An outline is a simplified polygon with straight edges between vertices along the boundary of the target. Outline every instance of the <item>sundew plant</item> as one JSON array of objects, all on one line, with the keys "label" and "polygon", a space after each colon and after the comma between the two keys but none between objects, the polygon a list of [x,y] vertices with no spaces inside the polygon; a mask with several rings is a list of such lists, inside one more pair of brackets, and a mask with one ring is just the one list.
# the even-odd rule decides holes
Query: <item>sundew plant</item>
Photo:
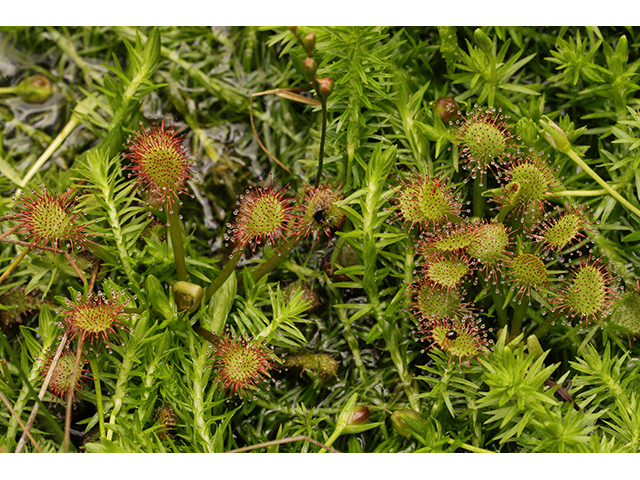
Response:
[{"label": "sundew plant", "polygon": [[640,29],[581,27],[184,27],[28,27],[0,30],[0,452],[640,452],[640,281],[640,100]]}]

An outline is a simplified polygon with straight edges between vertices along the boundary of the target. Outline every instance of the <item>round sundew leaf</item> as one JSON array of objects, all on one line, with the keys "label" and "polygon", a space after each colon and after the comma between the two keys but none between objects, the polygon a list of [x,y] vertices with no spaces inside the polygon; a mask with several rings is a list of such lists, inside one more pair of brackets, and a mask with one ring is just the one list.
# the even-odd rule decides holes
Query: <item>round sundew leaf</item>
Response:
[{"label": "round sundew leaf", "polygon": [[66,397],[71,390],[75,388],[76,384],[73,377],[75,364],[75,355],[61,355],[52,375],[50,382],[50,390],[58,396]]},{"label": "round sundew leaf", "polygon": [[575,314],[584,317],[593,316],[608,307],[607,296],[607,287],[605,279],[601,271],[593,265],[583,265],[575,273],[567,293],[567,300]]},{"label": "round sundew leaf", "polygon": [[509,130],[510,126],[505,121],[508,117],[501,115],[501,111],[497,111],[492,107],[483,109],[476,106],[475,112],[469,112],[460,120],[456,122],[457,128],[458,140],[462,145],[461,157],[466,159],[465,167],[471,171],[474,178],[478,174],[482,177],[490,166],[500,161],[507,155],[510,148],[515,147],[514,136]]},{"label": "round sundew leaf", "polygon": [[397,200],[400,213],[406,223],[414,224],[418,223],[423,219],[419,207],[421,202],[422,192],[419,185],[409,185],[402,189],[400,195]]},{"label": "round sundew leaf", "polygon": [[[84,367],[86,360],[81,359],[77,376],[74,382],[74,374],[76,359],[76,354],[72,352],[66,347],[60,356],[54,368],[49,382],[48,389],[52,394],[61,399],[66,400],[72,391],[74,392],[74,397],[77,397],[79,389],[84,385],[84,380],[89,378],[85,375],[86,371]],[[50,370],[54,356],[53,352],[49,351],[45,358],[41,373],[42,380],[46,377]]]},{"label": "round sundew leaf", "polygon": [[625,328],[629,330],[632,336],[636,337],[640,335],[640,292],[638,289],[624,293],[616,303],[611,319],[614,324]]},{"label": "round sundew leaf", "polygon": [[467,248],[467,252],[471,258],[476,259],[484,264],[495,264],[503,258],[509,243],[509,235],[507,229],[504,224],[492,222],[479,226],[472,241]]},{"label": "round sundew leaf", "polygon": [[39,193],[32,189],[31,196],[24,195],[16,201],[16,214],[20,223],[18,232],[27,234],[26,240],[31,240],[31,248],[42,248],[50,246],[55,253],[62,244],[70,245],[73,253],[77,244],[84,250],[87,243],[94,243],[87,239],[89,235],[86,230],[86,225],[77,225],[76,220],[82,213],[72,211],[76,201],[67,199],[57,194],[50,194],[41,183]]},{"label": "round sundew leaf", "polygon": [[464,357],[477,356],[480,352],[478,348],[476,337],[471,333],[460,328],[450,327],[439,325],[432,328],[432,338],[437,345],[452,355],[459,357]]},{"label": "round sundew leaf", "polygon": [[63,314],[64,320],[71,339],[78,335],[83,339],[89,339],[92,344],[99,339],[103,339],[109,348],[108,336],[113,333],[116,334],[115,328],[126,328],[122,322],[129,316],[124,309],[129,300],[121,299],[119,295],[115,294],[110,298],[106,298],[101,295],[89,295],[85,301],[80,299],[75,303],[67,302],[67,309]]},{"label": "round sundew leaf", "polygon": [[587,326],[590,320],[599,320],[609,314],[616,290],[613,285],[613,277],[600,258],[594,261],[590,257],[585,261],[581,259],[578,266],[572,268],[571,273],[567,276],[554,301],[560,311],[565,312],[567,317],[572,320],[576,317]]},{"label": "round sundew leaf", "polygon": [[553,216],[550,220],[546,220],[539,235],[534,235],[535,239],[544,245],[546,250],[557,251],[561,250],[573,244],[573,242],[586,236],[581,232],[584,230],[589,230],[589,223],[582,206],[570,207],[565,211]]},{"label": "round sundew leaf", "polygon": [[478,165],[486,167],[494,158],[498,158],[506,152],[507,142],[503,130],[496,126],[488,123],[480,122],[472,122],[467,127],[465,131],[465,144],[469,153],[469,157],[475,159]]},{"label": "round sundew leaf", "polygon": [[455,287],[460,283],[462,279],[469,271],[468,264],[465,259],[452,256],[444,256],[430,258],[425,268],[426,277],[435,284],[450,289]]},{"label": "round sundew leaf", "polygon": [[532,287],[536,289],[540,288],[546,285],[548,280],[548,274],[544,262],[537,256],[527,253],[521,253],[513,256],[507,263],[509,270],[509,274],[516,287],[521,292],[526,290],[528,295]]},{"label": "round sundew leaf", "polygon": [[562,216],[543,236],[546,244],[554,248],[561,248],[567,245],[577,238],[582,224],[582,220],[577,214],[570,214]]},{"label": "round sundew leaf", "polygon": [[186,149],[182,144],[182,135],[170,126],[166,129],[164,120],[159,124],[153,124],[149,130],[143,128],[135,133],[128,141],[129,152],[124,156],[133,162],[128,168],[135,177],[135,181],[143,191],[148,191],[152,194],[149,203],[158,203],[163,210],[170,211],[180,202],[179,195],[187,192],[187,181],[193,176]]},{"label": "round sundew leaf", "polygon": [[253,252],[257,245],[270,242],[275,243],[277,238],[282,238],[294,230],[296,217],[292,212],[293,198],[285,196],[288,187],[279,188],[275,186],[268,186],[262,185],[248,190],[239,203],[239,207],[234,213],[237,217],[236,223],[230,226],[230,236],[240,247],[249,244]]},{"label": "round sundew leaf", "polygon": [[520,197],[523,201],[528,202],[536,200],[544,200],[546,194],[548,190],[549,184],[547,177],[544,172],[540,169],[538,165],[531,163],[523,163],[513,167],[511,171],[511,181],[520,184]]},{"label": "round sundew leaf", "polygon": [[278,199],[271,196],[264,195],[260,197],[246,207],[250,210],[250,214],[245,225],[246,230],[248,235],[253,237],[266,236],[272,235],[280,229],[286,214],[286,209]]},{"label": "round sundew leaf", "polygon": [[463,358],[466,358],[468,364],[471,357],[477,358],[477,356],[485,353],[490,342],[487,338],[487,331],[484,330],[484,326],[479,323],[478,319],[472,316],[466,316],[459,318],[444,318],[436,320],[428,324],[421,332],[428,335],[421,340],[428,339],[432,341],[433,345],[451,355],[450,360],[458,356],[460,366]]},{"label": "round sundew leaf", "polygon": [[457,316],[464,310],[464,306],[462,297],[459,293],[447,291],[447,289],[434,285],[429,282],[421,281],[413,285],[414,294],[411,305],[411,309],[422,319],[429,320],[448,317],[452,318]]},{"label": "round sundew leaf", "polygon": [[431,179],[426,179],[422,186],[421,198],[419,203],[420,207],[419,211],[424,223],[444,221],[449,213],[453,213],[449,199],[442,185],[437,180]]},{"label": "round sundew leaf", "polygon": [[274,355],[263,343],[249,342],[243,339],[230,339],[226,337],[219,337],[212,350],[213,368],[217,371],[215,381],[221,383],[224,389],[235,395],[241,395],[246,391],[252,390],[265,383],[270,376],[269,372],[274,366],[273,362]]},{"label": "round sundew leaf", "polygon": [[72,221],[60,204],[53,202],[40,202],[35,204],[31,214],[32,218],[31,220],[36,234],[43,238],[56,239],[65,239],[70,236],[72,225]]},{"label": "round sundew leaf", "polygon": [[553,188],[559,184],[545,159],[541,154],[524,156],[519,150],[511,159],[509,166],[505,168],[504,175],[507,184],[502,190],[502,194],[498,196],[497,201],[503,206],[509,205],[515,208],[514,212],[524,215],[522,221],[532,227],[541,221],[545,206],[548,197],[553,196]]},{"label": "round sundew leaf", "polygon": [[141,156],[138,164],[139,168],[145,172],[148,177],[149,182],[153,184],[155,188],[161,190],[174,188],[175,184],[179,182],[184,167],[183,165],[184,157],[180,150],[176,149],[167,139],[162,137],[156,144],[149,148],[145,155]]},{"label": "round sundew leaf", "polygon": [[397,205],[398,215],[404,222],[411,225],[418,224],[425,226],[441,224],[449,220],[450,216],[459,218],[461,206],[459,201],[451,193],[452,186],[440,178],[419,175],[409,183],[405,183],[396,189],[395,201]]}]

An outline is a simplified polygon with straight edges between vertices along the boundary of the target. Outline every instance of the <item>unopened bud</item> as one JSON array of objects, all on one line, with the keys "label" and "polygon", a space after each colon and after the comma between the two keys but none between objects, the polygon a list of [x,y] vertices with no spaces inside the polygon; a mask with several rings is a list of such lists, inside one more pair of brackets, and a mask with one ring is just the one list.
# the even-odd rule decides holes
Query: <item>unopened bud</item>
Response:
[{"label": "unopened bud", "polygon": [[571,149],[571,145],[565,133],[557,124],[545,117],[539,121],[544,130],[544,136],[548,143],[555,149],[560,152],[565,153]]},{"label": "unopened bud", "polygon": [[392,423],[395,429],[398,433],[406,438],[411,438],[411,429],[406,420],[412,419],[416,422],[420,422],[423,420],[418,413],[411,409],[404,409],[392,413],[391,418]]},{"label": "unopened bud", "polygon": [[350,418],[348,425],[352,426],[359,425],[366,423],[369,419],[370,413],[369,409],[365,406],[360,406],[355,409]]},{"label": "unopened bud", "polygon": [[442,122],[446,124],[450,122],[450,121],[454,121],[461,117],[461,113],[457,103],[453,97],[444,97],[437,100],[434,108],[436,113],[439,115]]},{"label": "unopened bud", "polygon": [[474,39],[476,44],[480,49],[482,51],[486,54],[490,54],[493,47],[493,43],[489,36],[479,28],[474,31]]},{"label": "unopened bud", "polygon": [[316,37],[314,33],[310,32],[302,39],[302,43],[309,57],[312,57],[316,42]]},{"label": "unopened bud", "polygon": [[20,97],[27,102],[32,103],[44,103],[53,93],[53,87],[48,78],[43,75],[34,75],[23,80],[19,85],[17,91]]},{"label": "unopened bud", "polygon": [[311,57],[307,57],[304,61],[302,65],[303,71],[309,78],[314,79],[317,71],[318,66],[316,61]]},{"label": "unopened bud", "polygon": [[199,285],[183,281],[178,281],[173,284],[172,288],[177,307],[180,312],[187,310],[193,312],[200,304],[205,292]]},{"label": "unopened bud", "polygon": [[331,94],[334,88],[334,83],[331,79],[327,77],[327,78],[316,79],[320,86],[318,94],[322,99],[326,101],[326,100]]}]

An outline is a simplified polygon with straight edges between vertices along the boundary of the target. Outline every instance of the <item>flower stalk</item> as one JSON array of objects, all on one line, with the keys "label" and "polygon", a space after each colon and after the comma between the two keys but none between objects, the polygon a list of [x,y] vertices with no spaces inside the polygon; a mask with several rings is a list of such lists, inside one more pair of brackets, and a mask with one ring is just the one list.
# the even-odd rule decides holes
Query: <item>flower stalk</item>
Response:
[{"label": "flower stalk", "polygon": [[182,223],[179,216],[177,207],[167,212],[168,224],[168,229],[171,239],[171,243],[173,251],[177,277],[178,281],[182,281],[186,282],[188,277],[186,265],[181,225]]}]

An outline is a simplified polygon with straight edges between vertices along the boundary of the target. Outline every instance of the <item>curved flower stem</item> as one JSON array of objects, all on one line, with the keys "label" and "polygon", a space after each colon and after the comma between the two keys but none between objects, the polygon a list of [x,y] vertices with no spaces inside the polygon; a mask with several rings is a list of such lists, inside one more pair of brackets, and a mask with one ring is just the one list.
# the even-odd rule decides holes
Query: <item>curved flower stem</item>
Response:
[{"label": "curved flower stem", "polygon": [[[80,123],[80,116],[88,113],[92,111],[96,108],[98,101],[91,96],[86,98],[76,105],[70,119],[63,129],[48,147],[31,167],[21,181],[19,187],[24,188],[33,177],[53,154],[62,144],[65,140]],[[17,190],[16,196],[20,195],[21,190]]]},{"label": "curved flower stem", "polygon": [[318,188],[321,180],[323,166],[324,148],[326,136],[327,113],[326,98],[321,97],[322,119],[322,124],[320,144],[319,152],[318,169],[315,182],[315,188]]},{"label": "curved flower stem", "polygon": [[[70,438],[71,416],[74,398],[74,388],[71,388],[67,400],[67,404],[65,420],[65,425],[63,447],[63,452],[69,452]],[[81,360],[84,337],[80,336],[77,347],[73,378],[74,379],[73,386],[77,382],[78,378],[80,364]]]},{"label": "curved flower stem", "polygon": [[573,148],[570,148],[564,152],[567,155],[595,181],[602,186],[605,191],[633,213],[640,218],[640,210],[632,204],[621,195],[584,162],[575,151]]},{"label": "curved flower stem", "polygon": [[513,208],[513,206],[509,204],[505,205],[504,205],[494,219],[495,223],[503,223],[506,217]]},{"label": "curved flower stem", "polygon": [[178,281],[187,281],[187,272],[186,267],[182,232],[180,226],[181,224],[177,207],[175,208],[171,208],[166,212],[168,221],[167,225],[171,240]]},{"label": "curved flower stem", "polygon": [[240,258],[241,258],[244,248],[242,247],[237,247],[232,256],[223,269],[215,279],[208,287],[205,292],[204,301],[207,302],[211,297],[225,282],[230,275],[235,269]]},{"label": "curved flower stem", "polygon": [[102,398],[99,372],[99,368],[95,357],[90,357],[90,364],[94,381],[96,396],[98,418],[99,422],[99,426],[100,438],[105,438],[104,414]]},{"label": "curved flower stem", "polygon": [[22,260],[30,250],[30,248],[28,247],[24,247],[22,251],[15,259],[7,268],[0,277],[0,283],[2,283]]}]

